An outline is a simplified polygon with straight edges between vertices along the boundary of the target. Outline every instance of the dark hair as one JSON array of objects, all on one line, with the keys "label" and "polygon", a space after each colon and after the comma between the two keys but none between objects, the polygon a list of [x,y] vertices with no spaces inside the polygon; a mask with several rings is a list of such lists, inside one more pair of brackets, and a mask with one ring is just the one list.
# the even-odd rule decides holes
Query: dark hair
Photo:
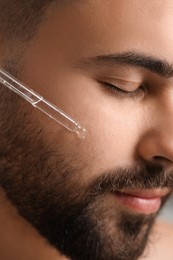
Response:
[{"label": "dark hair", "polygon": [[38,26],[42,20],[42,18],[45,13],[45,12],[49,6],[55,2],[60,2],[57,0],[0,0],[0,34],[3,39],[7,42],[12,41],[27,41],[33,38]]}]

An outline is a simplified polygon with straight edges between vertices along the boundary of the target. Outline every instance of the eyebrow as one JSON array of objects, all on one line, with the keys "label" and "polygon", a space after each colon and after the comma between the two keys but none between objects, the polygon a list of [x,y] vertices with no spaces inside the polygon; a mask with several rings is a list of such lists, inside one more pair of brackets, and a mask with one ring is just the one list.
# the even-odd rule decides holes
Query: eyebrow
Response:
[{"label": "eyebrow", "polygon": [[89,58],[85,58],[81,59],[79,63],[79,67],[88,66],[88,67],[93,66],[111,66],[122,65],[127,66],[138,67],[143,68],[157,74],[162,77],[166,78],[170,78],[173,77],[173,64],[169,63],[168,61],[164,59],[160,59],[154,56],[149,55],[142,53],[133,51],[129,51],[129,52],[116,53],[112,54],[96,56]]}]

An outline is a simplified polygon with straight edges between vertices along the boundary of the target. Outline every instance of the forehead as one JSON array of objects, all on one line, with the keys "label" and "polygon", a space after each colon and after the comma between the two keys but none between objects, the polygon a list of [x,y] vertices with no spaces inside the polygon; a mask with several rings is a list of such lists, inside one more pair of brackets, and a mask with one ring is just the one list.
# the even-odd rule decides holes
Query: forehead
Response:
[{"label": "forehead", "polygon": [[82,56],[92,56],[112,53],[120,51],[121,52],[135,49],[157,57],[163,57],[172,63],[173,59],[173,1],[169,0],[164,1],[156,0],[147,1],[145,0],[101,0],[76,0],[68,3],[57,8],[53,7],[49,11],[47,18],[41,27],[37,39],[40,45],[37,53],[43,48],[49,52],[49,54],[60,59],[63,52],[63,59],[67,58],[70,61]]}]

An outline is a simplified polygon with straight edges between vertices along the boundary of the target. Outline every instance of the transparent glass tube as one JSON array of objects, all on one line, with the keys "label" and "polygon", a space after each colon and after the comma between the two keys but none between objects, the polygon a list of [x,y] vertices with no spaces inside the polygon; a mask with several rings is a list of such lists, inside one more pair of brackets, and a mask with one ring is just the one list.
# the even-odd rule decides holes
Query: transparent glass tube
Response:
[{"label": "transparent glass tube", "polygon": [[67,114],[63,111],[34,91],[26,86],[4,70],[0,69],[0,83],[1,83],[8,88],[19,95],[35,107],[54,120],[63,126],[67,129],[72,132],[75,132],[78,136],[80,138],[85,138],[86,134],[86,129],[81,126],[80,124]]}]

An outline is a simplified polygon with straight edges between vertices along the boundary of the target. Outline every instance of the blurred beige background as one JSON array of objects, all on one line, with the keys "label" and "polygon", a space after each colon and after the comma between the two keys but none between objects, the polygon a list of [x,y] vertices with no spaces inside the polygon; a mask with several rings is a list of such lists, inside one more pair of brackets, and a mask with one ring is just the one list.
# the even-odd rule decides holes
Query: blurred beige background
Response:
[{"label": "blurred beige background", "polygon": [[160,218],[167,220],[168,220],[168,221],[173,223],[173,196],[172,196],[163,209],[160,214]]}]

